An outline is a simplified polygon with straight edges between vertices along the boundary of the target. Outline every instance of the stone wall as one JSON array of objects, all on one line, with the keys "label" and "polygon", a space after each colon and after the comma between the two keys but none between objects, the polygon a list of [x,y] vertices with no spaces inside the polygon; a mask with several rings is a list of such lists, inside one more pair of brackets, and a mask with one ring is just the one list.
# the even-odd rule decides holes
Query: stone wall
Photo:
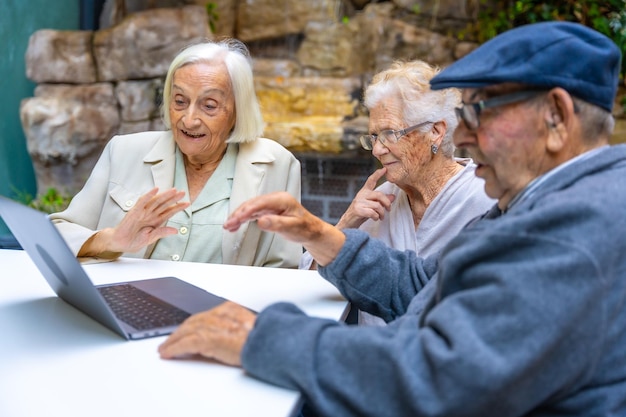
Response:
[{"label": "stone wall", "polygon": [[[41,30],[32,34],[26,56],[27,76],[38,84],[33,97],[21,103],[21,119],[38,180],[38,192],[42,193],[51,187],[70,194],[80,189],[105,144],[114,134],[163,129],[159,113],[160,94],[169,62],[181,47],[198,39],[227,36],[237,37],[248,45],[253,56],[256,88],[266,123],[265,136],[276,140],[297,154],[303,163],[303,196],[316,213],[330,220],[336,219],[337,207],[344,207],[376,164],[368,153],[359,152],[358,136],[367,131],[367,115],[360,103],[363,88],[374,74],[397,59],[421,59],[440,66],[446,66],[475,48],[476,44],[460,40],[457,34],[476,18],[476,0],[404,0],[382,1],[360,0],[218,0],[210,2],[214,7],[212,15],[206,12],[207,0],[115,0],[106,2],[100,30],[72,32]],[[621,105],[616,105],[616,114],[619,118],[616,141],[626,136]],[[346,187],[341,195],[335,195],[339,178]]]},{"label": "stone wall", "polygon": [[[41,30],[32,34],[26,55],[27,77],[38,83],[34,97],[22,101],[21,117],[29,151],[34,163],[40,194],[52,187],[71,194],[81,187],[106,142],[115,134],[162,128],[158,107],[163,80],[170,61],[181,47],[198,39],[232,35],[247,43],[253,55],[256,89],[267,125],[265,134],[293,151],[338,154],[358,148],[357,136],[367,130],[367,116],[360,105],[361,91],[372,75],[395,59],[421,59],[444,66],[471,49],[472,45],[429,29],[419,27],[416,14],[403,1],[383,2],[324,0],[312,2],[297,0],[217,0],[213,15],[206,12],[206,1],[175,0],[129,1],[107,1],[101,21],[105,27],[97,31],[65,31]],[[465,0],[448,0],[449,5],[439,10],[442,21],[466,22],[469,17]],[[424,16],[430,10],[424,5]],[[212,23],[215,35],[209,29]]]}]

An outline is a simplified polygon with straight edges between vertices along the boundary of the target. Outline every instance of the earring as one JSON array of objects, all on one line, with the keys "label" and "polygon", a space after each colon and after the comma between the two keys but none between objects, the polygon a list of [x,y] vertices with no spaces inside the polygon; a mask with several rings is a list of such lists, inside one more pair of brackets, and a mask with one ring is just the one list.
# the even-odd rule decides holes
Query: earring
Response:
[{"label": "earring", "polygon": [[431,145],[431,151],[433,155],[437,154],[438,150],[438,146],[436,144],[432,144],[434,145]]}]

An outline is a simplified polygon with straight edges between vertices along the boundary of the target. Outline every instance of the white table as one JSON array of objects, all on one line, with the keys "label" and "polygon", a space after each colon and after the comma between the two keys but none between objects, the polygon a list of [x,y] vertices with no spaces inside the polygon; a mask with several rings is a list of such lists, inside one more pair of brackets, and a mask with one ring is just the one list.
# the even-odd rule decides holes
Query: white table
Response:
[{"label": "white table", "polygon": [[[292,416],[299,410],[300,397],[297,392],[276,387],[247,376],[240,368],[226,366],[210,360],[161,360],[156,350],[166,337],[127,341],[59,299],[24,252],[13,250],[0,250],[0,417],[49,417],[150,416]],[[343,318],[347,304],[334,287],[326,282],[314,271],[307,271],[194,263],[122,259],[118,261],[84,266],[95,284],[172,275],[258,311],[277,301],[292,301],[310,315],[335,319]]]}]

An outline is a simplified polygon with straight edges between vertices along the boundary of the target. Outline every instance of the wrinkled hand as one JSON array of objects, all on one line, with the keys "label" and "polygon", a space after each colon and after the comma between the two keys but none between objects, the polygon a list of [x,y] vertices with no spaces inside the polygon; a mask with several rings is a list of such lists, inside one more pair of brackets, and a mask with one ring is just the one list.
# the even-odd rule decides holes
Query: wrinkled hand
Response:
[{"label": "wrinkled hand", "polygon": [[342,216],[337,224],[338,229],[351,228],[357,228],[363,224],[367,219],[379,220],[383,220],[386,212],[390,211],[395,195],[391,194],[386,194],[375,190],[377,183],[386,173],[386,168],[382,168],[377,170],[369,176],[364,185],[359,191],[344,214]]},{"label": "wrinkled hand", "polygon": [[224,224],[224,228],[231,232],[238,230],[241,225],[246,222],[256,220],[258,227],[263,230],[281,233],[285,238],[298,243],[305,243],[318,233],[324,222],[309,212],[292,196],[286,192],[278,192],[259,196],[246,201],[232,213]]},{"label": "wrinkled hand", "polygon": [[227,301],[213,309],[193,315],[186,320],[160,345],[158,350],[161,358],[168,359],[189,355],[198,354],[230,365],[241,366],[241,352],[250,332],[254,326],[256,315],[249,310],[233,302]]},{"label": "wrinkled hand", "polygon": [[135,252],[153,243],[163,237],[177,233],[177,229],[164,226],[168,219],[178,212],[188,207],[191,203],[179,201],[184,197],[185,192],[172,189],[159,193],[157,187],[139,198],[134,206],[116,227],[101,230],[85,243],[78,256],[92,256],[107,252],[121,253],[126,252]]},{"label": "wrinkled hand", "polygon": [[318,218],[308,211],[292,196],[286,192],[277,192],[256,197],[244,202],[232,213],[224,224],[224,228],[231,232],[238,230],[241,225],[246,222],[256,220],[259,228],[263,230],[278,233],[290,241],[301,243],[311,254],[320,265],[325,265],[333,260],[345,242],[345,236],[340,230]]},{"label": "wrinkled hand", "polygon": [[115,228],[111,241],[111,250],[122,252],[135,252],[163,237],[178,233],[177,229],[164,226],[168,219],[178,212],[189,206],[190,202],[180,202],[186,193],[172,188],[161,193],[155,188],[139,198],[135,205]]}]

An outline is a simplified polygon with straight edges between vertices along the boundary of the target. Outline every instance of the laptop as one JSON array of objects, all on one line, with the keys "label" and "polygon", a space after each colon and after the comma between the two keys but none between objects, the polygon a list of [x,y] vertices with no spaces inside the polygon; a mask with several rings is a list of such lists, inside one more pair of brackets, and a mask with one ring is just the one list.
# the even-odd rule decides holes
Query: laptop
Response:
[{"label": "laptop", "polygon": [[163,277],[105,285],[95,286],[56,228],[44,213],[4,197],[0,195],[0,215],[14,236],[58,296],[71,305],[128,340],[132,340],[169,334],[183,321],[192,314],[210,309],[227,300],[174,277]]}]

